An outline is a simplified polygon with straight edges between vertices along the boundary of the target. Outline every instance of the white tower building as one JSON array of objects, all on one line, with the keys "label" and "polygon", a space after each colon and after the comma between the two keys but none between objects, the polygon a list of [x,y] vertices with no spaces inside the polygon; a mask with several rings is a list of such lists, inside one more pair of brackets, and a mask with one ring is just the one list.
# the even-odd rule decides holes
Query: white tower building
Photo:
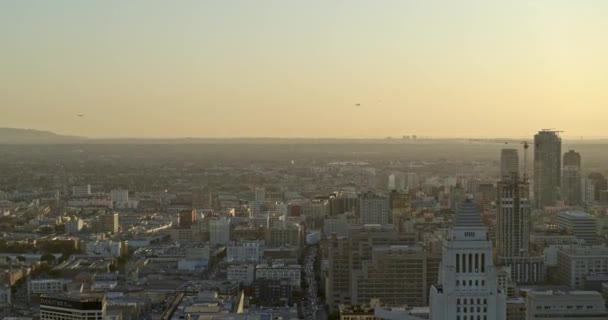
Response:
[{"label": "white tower building", "polygon": [[389,191],[396,190],[396,177],[394,173],[391,173],[388,178],[388,189]]},{"label": "white tower building", "polygon": [[498,288],[496,271],[493,265],[492,244],[486,229],[471,200],[467,199],[460,207],[454,220],[454,224],[448,238],[444,240],[442,260],[439,275],[439,284],[432,287],[430,295],[430,320],[506,320],[506,295]]}]

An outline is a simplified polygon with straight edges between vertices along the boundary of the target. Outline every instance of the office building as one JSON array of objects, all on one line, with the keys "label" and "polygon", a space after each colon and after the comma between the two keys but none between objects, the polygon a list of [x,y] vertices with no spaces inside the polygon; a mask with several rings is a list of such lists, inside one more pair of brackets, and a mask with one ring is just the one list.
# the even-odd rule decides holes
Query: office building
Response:
[{"label": "office building", "polygon": [[420,175],[417,173],[411,172],[404,174],[405,184],[408,190],[417,190],[421,187],[420,182]]},{"label": "office building", "polygon": [[608,190],[608,180],[601,173],[597,172],[593,172],[588,175],[586,182],[586,198],[587,202],[592,203],[600,201],[600,195],[602,191]]},{"label": "office building", "polygon": [[11,295],[12,291],[11,286],[7,285],[9,284],[0,283],[0,309],[4,307],[10,306],[12,304]]},{"label": "office building", "polygon": [[213,245],[226,245],[230,242],[231,220],[225,217],[218,218],[214,218],[209,221],[209,229],[210,243]]},{"label": "office building", "polygon": [[564,154],[563,159],[562,181],[561,184],[562,198],[565,204],[571,206],[579,206],[583,204],[583,184],[581,170],[581,157],[579,153],[571,150]]},{"label": "office building", "polygon": [[559,228],[572,234],[578,239],[584,240],[586,244],[594,244],[598,241],[597,230],[597,222],[595,217],[583,211],[565,211],[557,214],[557,224]]},{"label": "office building", "polygon": [[67,283],[72,281],[65,279],[35,279],[27,281],[27,293],[30,297],[31,295],[50,294],[56,294],[65,292]]},{"label": "office building", "polygon": [[500,257],[525,256],[529,253],[530,216],[529,186],[527,182],[518,180],[503,180],[498,183],[497,188],[498,192],[497,207],[496,241],[497,245],[497,255]]},{"label": "office building", "polygon": [[328,237],[335,233],[339,237],[344,237],[348,236],[349,221],[345,214],[340,214],[323,220],[323,236]]},{"label": "office building", "polygon": [[501,172],[501,180],[508,180],[519,176],[519,166],[518,149],[501,149],[501,160],[500,164]]},{"label": "office building", "polygon": [[85,198],[90,196],[91,194],[91,188],[90,184],[86,184],[88,185],[77,186],[73,186],[72,189],[72,196],[75,198]]},{"label": "office building", "polygon": [[[415,241],[411,241],[403,235],[400,235],[397,229],[394,225],[353,225],[348,228],[348,237],[339,237],[335,234],[331,235],[327,244],[329,261],[326,271],[326,302],[335,312],[338,305],[342,304],[351,305],[359,298],[353,296],[353,286],[355,282],[355,277],[360,277],[364,274],[369,274],[363,269],[372,263],[373,257],[373,247],[380,247],[406,245],[415,245]],[[358,293],[365,294],[363,289],[359,288]],[[380,258],[377,251],[376,262]]]},{"label": "office building", "polygon": [[507,266],[511,272],[511,277],[517,284],[532,284],[544,282],[544,271],[543,256],[530,256],[530,217],[531,211],[529,197],[529,187],[527,182],[513,178],[500,181],[497,186],[498,196],[496,203],[497,209],[496,238],[497,261],[499,266]]},{"label": "office building", "polygon": [[276,225],[266,230],[266,239],[265,243],[267,247],[271,248],[286,247],[299,247],[305,244],[305,229],[299,224],[287,223],[283,224]]},{"label": "office building", "polygon": [[558,131],[543,130],[534,135],[534,199],[536,208],[542,208],[555,205],[559,195],[561,179],[561,139],[558,135]]},{"label": "office building", "polygon": [[121,256],[126,249],[121,241],[103,240],[98,240],[100,241],[87,242],[85,246],[85,250],[86,254],[90,255],[108,257],[117,257]]},{"label": "office building", "polygon": [[103,320],[106,316],[106,300],[104,295],[84,294],[76,295],[45,295],[40,298],[40,320]]},{"label": "office building", "polygon": [[581,167],[581,154],[573,150],[569,150],[568,152],[564,153],[563,158],[563,165],[564,167],[569,166]]},{"label": "office building", "polygon": [[129,200],[129,191],[127,190],[117,189],[115,190],[111,190],[110,195],[111,201],[116,204],[117,203],[121,203],[128,202]]},{"label": "office building", "polygon": [[265,202],[266,198],[266,192],[264,187],[256,187],[255,190],[255,202],[261,204],[262,204]]},{"label": "office building", "polygon": [[506,320],[506,295],[498,286],[496,271],[492,262],[492,245],[487,231],[472,201],[468,199],[461,206],[456,215],[453,226],[443,244],[443,250],[438,284],[431,287],[430,300],[430,320],[436,320],[455,319],[460,320]]},{"label": "office building", "polygon": [[410,196],[408,192],[394,190],[389,193],[391,215],[390,216],[390,223],[394,224],[399,229],[401,229],[401,223],[409,218],[411,211]]},{"label": "office building", "polygon": [[196,209],[187,209],[179,212],[178,217],[178,224],[179,228],[184,229],[188,229],[192,227],[196,222]]},{"label": "office building", "polygon": [[290,285],[295,289],[299,289],[301,285],[301,265],[288,265],[280,264],[272,265],[264,264],[260,264],[256,266],[256,270],[255,279],[287,280]]},{"label": "office building", "polygon": [[378,299],[384,306],[428,306],[429,287],[437,282],[439,267],[442,256],[438,253],[430,253],[417,246],[397,245],[389,246],[374,246],[371,250],[371,259],[362,263],[362,267],[352,271],[351,304],[356,305],[368,303],[372,299]]},{"label": "office building", "polygon": [[100,216],[99,217],[99,231],[102,232],[113,233],[117,233],[119,230],[119,214],[117,213],[106,213]]},{"label": "office building", "polygon": [[507,299],[507,320],[526,320],[526,299],[519,297],[521,298],[511,298]]},{"label": "office building", "polygon": [[389,198],[383,195],[377,194],[370,192],[361,194],[359,201],[359,212],[360,222],[363,224],[389,224],[390,208]]},{"label": "office building", "polygon": [[584,288],[584,280],[587,275],[596,274],[604,274],[608,273],[608,247],[600,246],[586,246],[582,247],[578,246],[565,246],[560,248],[557,254],[558,276],[561,283],[572,288],[580,289]]},{"label": "office building", "polygon": [[258,304],[264,306],[286,306],[292,302],[292,293],[293,289],[288,280],[284,279],[283,280],[273,279],[256,279],[253,284],[253,297]]},{"label": "office building", "polygon": [[526,320],[549,319],[572,320],[591,320],[608,319],[608,314],[603,297],[599,292],[591,291],[572,291],[568,292],[558,291],[535,291],[528,293],[526,300]]},{"label": "office building", "polygon": [[243,284],[247,286],[252,284],[255,279],[255,264],[244,264],[242,265],[231,265],[227,267],[227,279],[230,281],[235,281]]},{"label": "office building", "polygon": [[227,246],[226,259],[228,263],[243,262],[248,262],[259,263],[262,258],[264,250],[264,241],[250,240],[252,241],[245,241],[239,244],[232,244]]},{"label": "office building", "polygon": [[73,234],[78,233],[83,229],[84,225],[84,224],[83,220],[78,217],[74,216],[67,218],[65,224],[65,232],[69,234]]},{"label": "office building", "polygon": [[388,178],[388,188],[389,192],[395,190],[397,190],[396,179],[396,175],[393,173],[391,173]]}]

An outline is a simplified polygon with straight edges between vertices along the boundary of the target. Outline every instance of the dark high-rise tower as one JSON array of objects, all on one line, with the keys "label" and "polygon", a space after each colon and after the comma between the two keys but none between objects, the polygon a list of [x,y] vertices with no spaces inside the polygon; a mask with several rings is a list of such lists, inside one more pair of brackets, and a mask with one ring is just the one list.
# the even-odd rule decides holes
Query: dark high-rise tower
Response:
[{"label": "dark high-rise tower", "polygon": [[581,164],[581,157],[579,153],[571,150],[564,154],[563,159],[564,168],[563,166],[561,187],[562,197],[566,204],[572,206],[580,206],[583,202],[582,196],[583,192],[582,187]]},{"label": "dark high-rise tower", "polygon": [[535,135],[534,140],[534,191],[535,207],[538,208],[554,205],[558,199],[561,180],[561,139],[558,135],[558,131],[546,130],[542,130]]},{"label": "dark high-rise tower", "polygon": [[569,150],[568,152],[564,153],[563,160],[563,165],[564,167],[569,166],[575,166],[580,168],[581,166],[581,154],[573,150]]},{"label": "dark high-rise tower", "polygon": [[608,190],[608,181],[601,173],[597,172],[593,172],[588,175],[587,181],[587,188],[589,193],[588,197],[591,202],[600,201],[600,192],[604,190]]}]

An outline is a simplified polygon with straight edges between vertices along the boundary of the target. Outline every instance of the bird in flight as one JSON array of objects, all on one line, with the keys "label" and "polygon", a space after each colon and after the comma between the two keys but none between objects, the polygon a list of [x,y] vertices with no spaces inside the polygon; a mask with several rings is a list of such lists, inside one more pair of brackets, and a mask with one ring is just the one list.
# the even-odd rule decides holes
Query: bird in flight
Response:
[{"label": "bird in flight", "polygon": [[355,106],[360,106],[361,104],[360,103],[356,103]]},{"label": "bird in flight", "polygon": [[82,114],[77,114],[77,117],[84,117],[84,115]]}]

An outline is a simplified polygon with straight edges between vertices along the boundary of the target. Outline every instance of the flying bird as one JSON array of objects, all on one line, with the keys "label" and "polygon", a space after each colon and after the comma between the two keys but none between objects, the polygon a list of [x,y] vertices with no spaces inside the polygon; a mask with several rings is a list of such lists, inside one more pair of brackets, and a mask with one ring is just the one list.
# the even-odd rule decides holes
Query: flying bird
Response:
[{"label": "flying bird", "polygon": [[361,104],[360,103],[356,103],[355,106],[360,106]]},{"label": "flying bird", "polygon": [[84,117],[84,115],[82,114],[77,114],[77,117]]}]

